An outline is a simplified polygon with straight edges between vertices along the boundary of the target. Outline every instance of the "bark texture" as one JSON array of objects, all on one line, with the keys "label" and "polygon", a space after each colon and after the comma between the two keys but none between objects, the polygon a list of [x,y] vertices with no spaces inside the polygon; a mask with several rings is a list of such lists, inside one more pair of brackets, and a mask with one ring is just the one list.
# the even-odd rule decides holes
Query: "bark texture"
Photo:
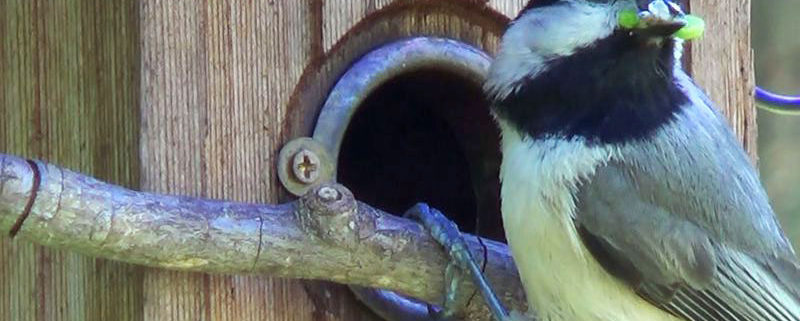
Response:
[{"label": "bark texture", "polygon": [[[19,225],[16,236],[48,247],[71,250],[87,255],[170,270],[238,274],[260,274],[293,279],[311,279],[389,289],[436,304],[442,302],[444,285],[443,273],[447,259],[441,247],[415,222],[385,213],[357,201],[349,191],[341,185],[329,184],[316,188],[295,202],[282,205],[262,205],[136,192],[45,163],[0,155],[0,229],[7,231]],[[476,257],[488,259],[486,273],[507,305],[524,311],[524,295],[512,260],[504,244],[483,239],[484,248],[474,236],[469,239]],[[482,300],[472,300],[466,311],[472,320],[488,320],[489,316]],[[465,279],[464,290],[472,290],[472,284]]]}]

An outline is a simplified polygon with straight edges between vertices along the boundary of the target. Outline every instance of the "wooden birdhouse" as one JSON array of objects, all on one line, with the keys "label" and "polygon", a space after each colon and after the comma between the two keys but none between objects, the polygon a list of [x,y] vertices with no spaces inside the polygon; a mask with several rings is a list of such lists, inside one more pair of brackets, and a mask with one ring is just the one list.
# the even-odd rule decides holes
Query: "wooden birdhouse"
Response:
[{"label": "wooden birdhouse", "polygon": [[[256,203],[286,203],[323,179],[334,178],[352,190],[358,199],[395,214],[423,198],[451,214],[464,229],[502,240],[497,204],[497,134],[480,86],[503,31],[528,0],[286,0],[216,1],[94,0],[24,1],[0,0],[0,152],[45,160],[126,187],[144,191]],[[208,274],[146,267],[40,246],[27,240],[2,237],[0,247],[0,320],[118,320],[122,321],[269,320],[380,320],[344,286],[321,281],[285,279],[263,275]],[[750,152],[755,152],[754,83],[749,27],[750,0],[690,1],[688,8],[708,21],[708,34],[686,50],[685,63],[724,111]],[[310,136],[312,143],[296,140]],[[398,128],[398,120],[410,124]]]}]

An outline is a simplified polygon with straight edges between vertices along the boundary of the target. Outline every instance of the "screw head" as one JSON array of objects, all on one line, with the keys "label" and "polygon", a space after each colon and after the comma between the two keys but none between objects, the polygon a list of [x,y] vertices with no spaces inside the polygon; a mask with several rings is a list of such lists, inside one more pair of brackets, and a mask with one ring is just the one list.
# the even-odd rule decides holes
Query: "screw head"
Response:
[{"label": "screw head", "polygon": [[296,196],[303,196],[311,189],[321,183],[334,181],[335,162],[326,149],[320,143],[310,138],[302,137],[292,140],[282,147],[278,157],[277,165],[278,169],[277,173],[281,183],[290,193]]},{"label": "screw head", "polygon": [[292,171],[295,178],[301,182],[307,184],[311,184],[315,182],[319,179],[320,163],[319,157],[313,152],[306,149],[302,149],[294,155],[292,162]]}]

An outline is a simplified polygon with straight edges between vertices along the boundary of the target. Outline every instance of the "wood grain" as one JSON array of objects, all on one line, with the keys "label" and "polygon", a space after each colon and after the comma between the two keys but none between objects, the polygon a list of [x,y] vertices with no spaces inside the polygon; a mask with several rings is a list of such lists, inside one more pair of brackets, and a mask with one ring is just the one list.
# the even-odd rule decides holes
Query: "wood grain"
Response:
[{"label": "wood grain", "polygon": [[754,99],[755,80],[753,62],[753,53],[750,42],[750,1],[707,0],[691,2],[691,12],[703,17],[707,24],[706,34],[698,41],[692,43],[691,56],[693,76],[701,87],[705,88],[710,97],[725,114],[753,160],[757,162],[757,137],[756,110]]},{"label": "wood grain", "polygon": [[520,11],[530,0],[488,0],[487,5],[495,10],[500,13],[512,19],[518,15]]},{"label": "wood grain", "polygon": [[[142,3],[142,82],[143,86],[141,155],[143,160],[142,181],[145,190],[256,202],[277,202],[280,189],[273,168],[282,140],[280,134],[286,103],[305,66],[316,52],[312,28],[320,28],[311,1],[258,1],[243,3],[216,1],[151,1]],[[370,315],[350,301],[327,297],[309,289],[317,284],[257,276],[228,276],[185,273],[149,269],[144,280],[145,320],[370,320]],[[349,294],[339,287],[338,296]]]},{"label": "wood grain", "polygon": [[[326,51],[331,50],[336,43],[357,24],[370,15],[383,9],[387,6],[398,1],[390,0],[376,0],[362,1],[340,0],[335,0],[331,1],[324,1],[323,10],[324,23],[323,38],[323,46]],[[515,17],[528,0],[490,0],[486,1],[464,0],[455,0],[450,2],[472,3],[479,6],[485,6],[494,10],[499,13],[511,18]],[[426,1],[412,1],[410,2],[422,3]]]},{"label": "wood grain", "polygon": [[[0,150],[30,157],[43,158],[103,179],[130,187],[138,185],[138,31],[137,7],[134,1],[5,1],[0,1],[0,136]],[[27,242],[7,239],[4,235],[0,240],[0,320],[142,320],[142,273],[139,267],[39,247]]]},{"label": "wood grain", "polygon": [[[323,27],[323,47],[326,51],[330,51],[339,40],[349,32],[355,26],[369,16],[384,9],[390,5],[396,5],[401,1],[386,0],[352,1],[348,0],[335,0],[331,1],[324,1],[323,8],[323,16],[325,29]],[[527,0],[490,0],[486,1],[464,0],[454,0],[449,2],[452,4],[471,5],[477,7],[485,7],[490,8],[507,17],[515,17],[519,11],[527,2]],[[440,1],[406,1],[417,6],[446,5]],[[475,9],[474,13],[480,12]],[[433,21],[439,20],[434,18]]]}]

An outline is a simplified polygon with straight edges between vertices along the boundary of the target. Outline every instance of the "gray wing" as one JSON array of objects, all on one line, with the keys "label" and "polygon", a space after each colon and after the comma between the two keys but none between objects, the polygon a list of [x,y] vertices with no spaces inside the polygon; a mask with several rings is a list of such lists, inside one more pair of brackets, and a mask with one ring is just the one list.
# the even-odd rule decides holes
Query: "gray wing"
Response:
[{"label": "gray wing", "polygon": [[580,185],[576,196],[577,208],[575,223],[585,243],[595,257],[608,271],[629,283],[639,295],[658,307],[686,320],[782,320],[791,321],[800,320],[800,271],[794,252],[780,228],[768,203],[767,197],[750,162],[723,120],[708,104],[701,94],[692,94],[693,105],[686,108],[675,124],[659,131],[654,139],[632,143],[620,149],[620,160],[603,165]]}]

